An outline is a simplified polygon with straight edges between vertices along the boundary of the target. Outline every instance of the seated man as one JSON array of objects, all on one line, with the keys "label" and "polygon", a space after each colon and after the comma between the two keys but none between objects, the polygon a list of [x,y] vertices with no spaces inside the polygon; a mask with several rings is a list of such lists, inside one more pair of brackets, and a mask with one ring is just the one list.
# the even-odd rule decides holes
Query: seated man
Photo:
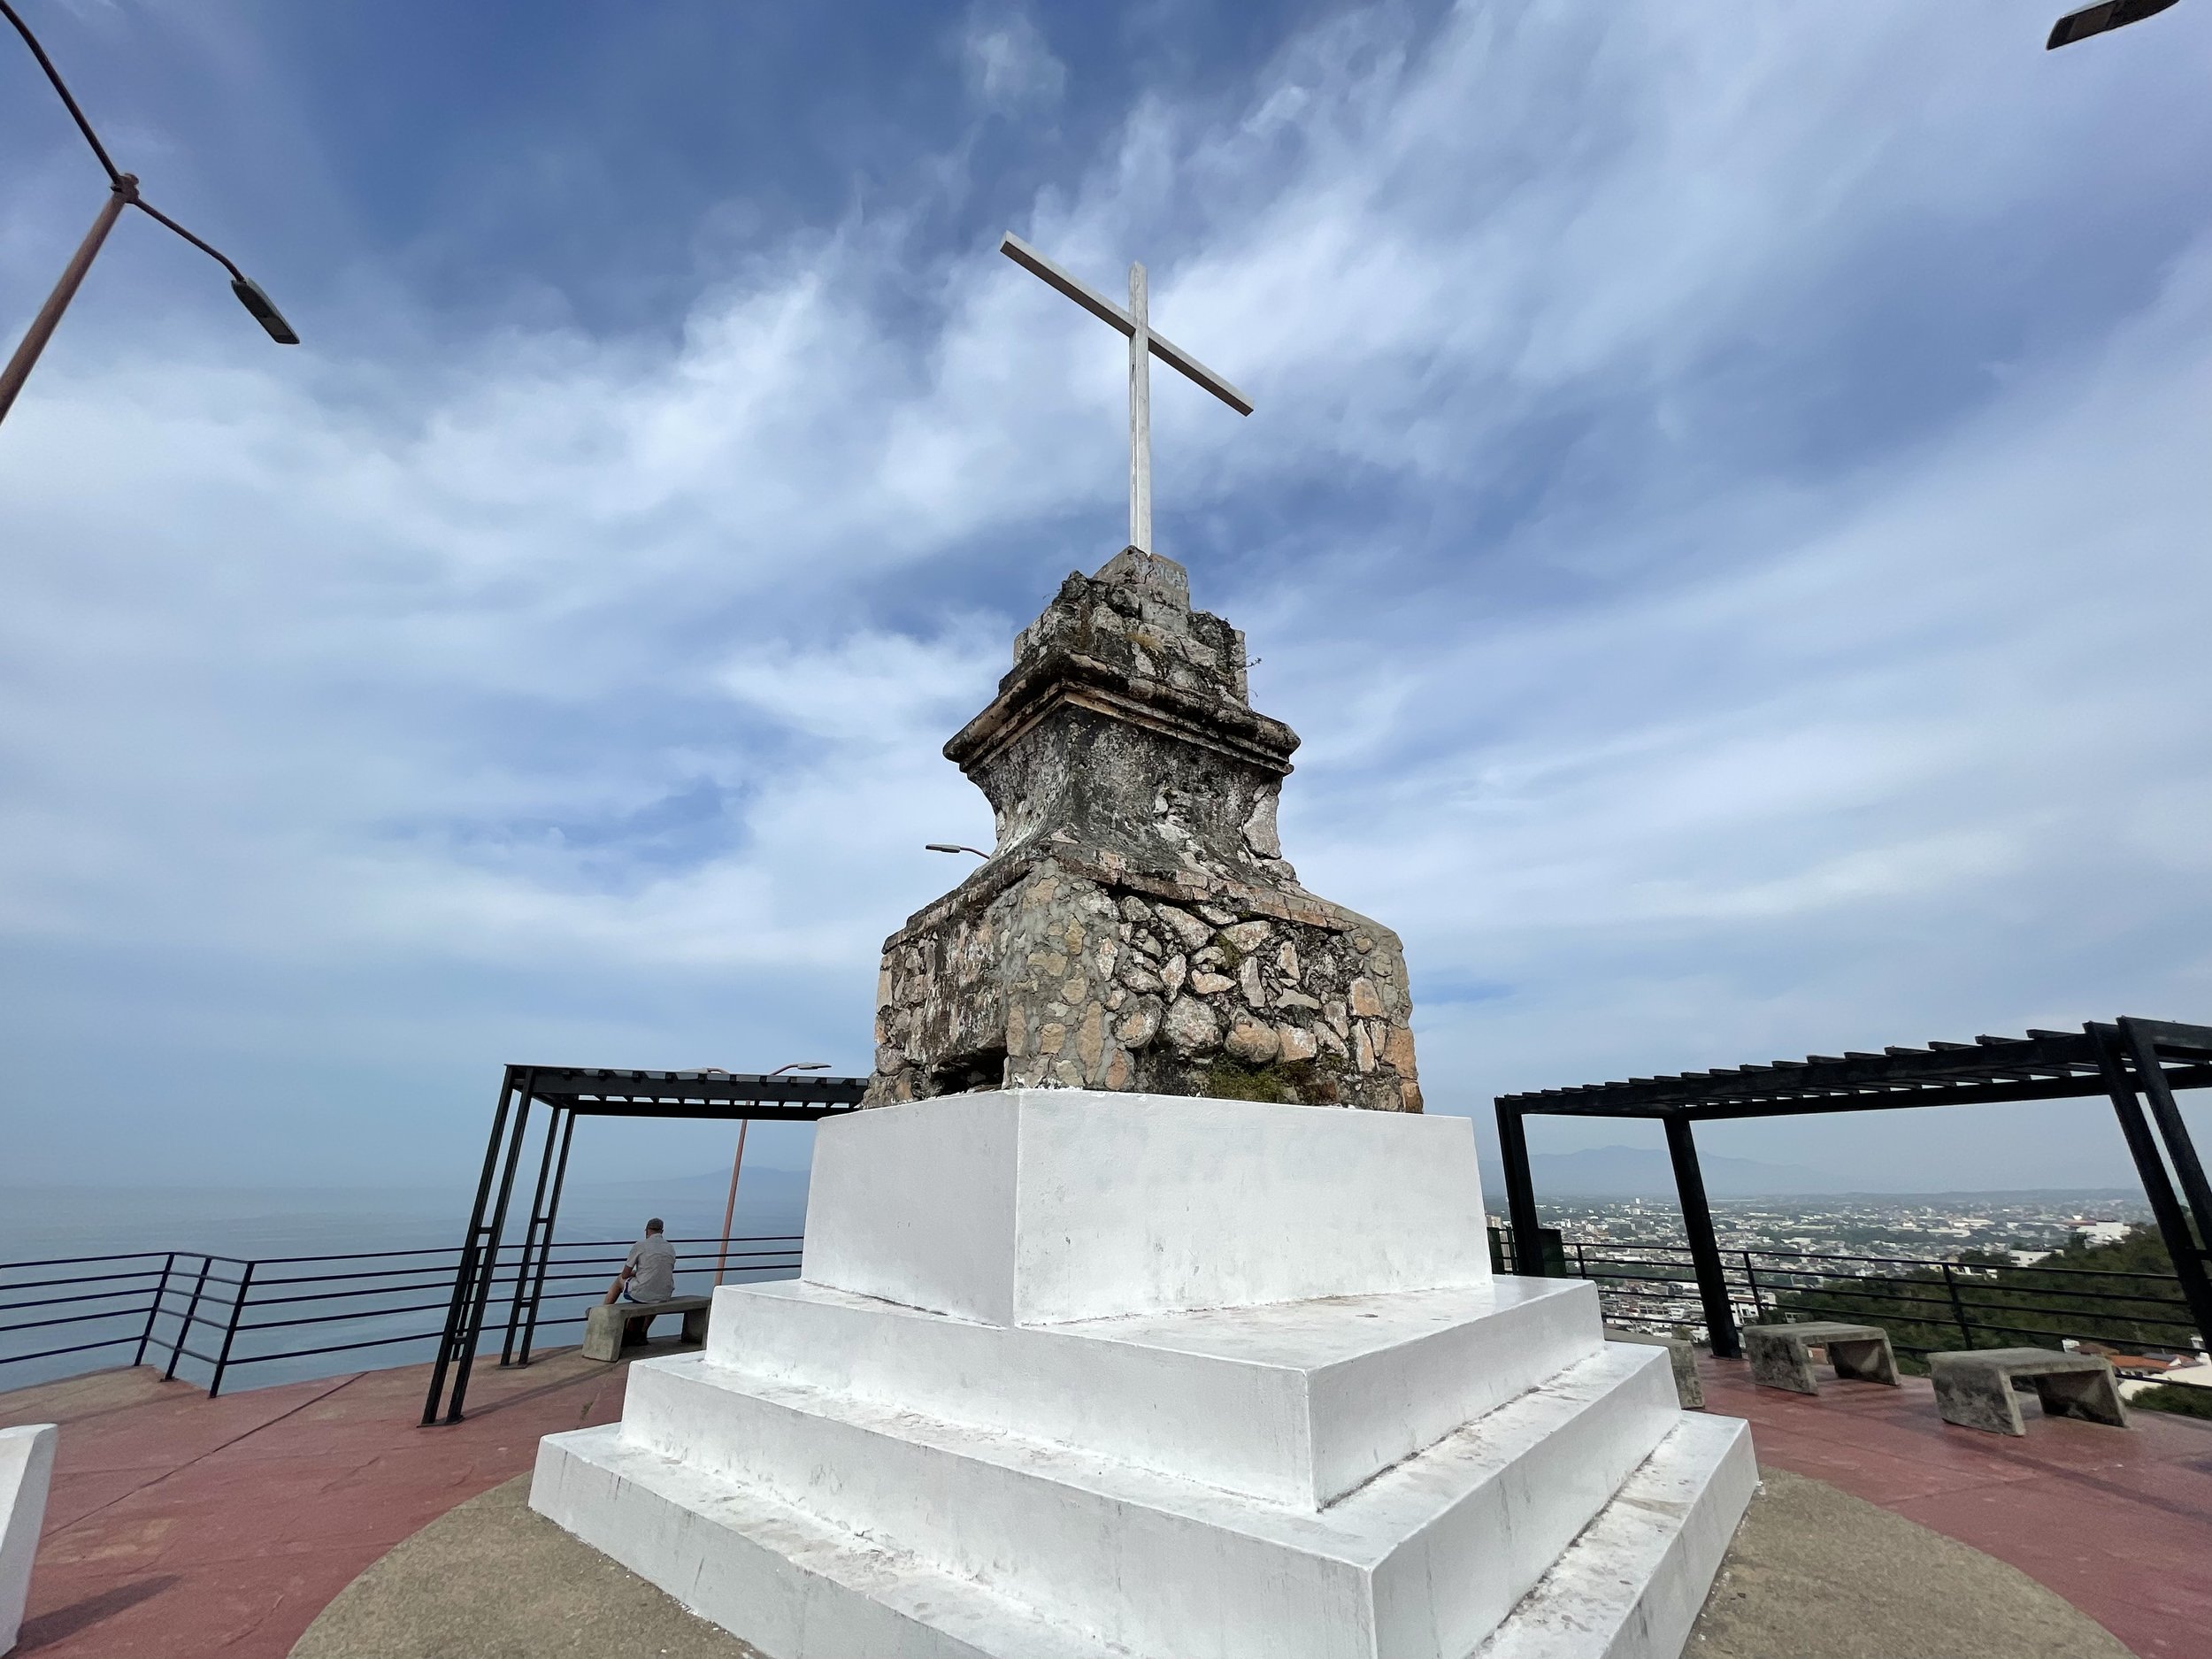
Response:
[{"label": "seated man", "polygon": [[[657,1217],[647,1221],[644,1235],[629,1251],[624,1267],[611,1286],[603,1302],[612,1304],[618,1300],[636,1303],[653,1303],[672,1297],[675,1286],[675,1253],[664,1236],[664,1222]],[[650,1317],[639,1321],[634,1327],[641,1340],[650,1329]]]}]

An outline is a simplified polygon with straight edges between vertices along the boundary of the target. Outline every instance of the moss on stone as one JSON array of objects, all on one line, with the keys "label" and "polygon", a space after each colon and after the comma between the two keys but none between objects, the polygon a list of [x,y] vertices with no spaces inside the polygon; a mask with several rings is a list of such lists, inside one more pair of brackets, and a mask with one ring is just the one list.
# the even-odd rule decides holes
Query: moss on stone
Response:
[{"label": "moss on stone", "polygon": [[1309,1098],[1305,1066],[1272,1062],[1260,1066],[1248,1065],[1225,1055],[1215,1058],[1208,1073],[1206,1094],[1213,1098],[1245,1100],[1281,1103],[1301,1103]]}]

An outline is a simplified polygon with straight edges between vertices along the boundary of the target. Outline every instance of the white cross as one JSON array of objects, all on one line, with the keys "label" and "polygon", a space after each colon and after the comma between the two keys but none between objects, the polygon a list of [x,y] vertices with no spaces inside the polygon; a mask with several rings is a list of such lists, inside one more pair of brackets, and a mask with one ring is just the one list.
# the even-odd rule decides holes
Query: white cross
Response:
[{"label": "white cross", "polygon": [[1148,360],[1154,354],[1243,415],[1250,415],[1254,405],[1235,387],[1149,328],[1148,311],[1146,268],[1133,262],[1129,272],[1129,302],[1126,311],[1008,232],[1002,242],[1002,252],[1129,337],[1130,505],[1130,545],[1146,553],[1152,552]]}]

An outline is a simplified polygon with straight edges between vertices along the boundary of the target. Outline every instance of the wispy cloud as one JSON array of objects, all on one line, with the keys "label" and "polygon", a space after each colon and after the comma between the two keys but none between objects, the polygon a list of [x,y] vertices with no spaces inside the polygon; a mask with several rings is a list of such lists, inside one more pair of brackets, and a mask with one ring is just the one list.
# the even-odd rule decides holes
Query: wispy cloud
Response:
[{"label": "wispy cloud", "polygon": [[995,0],[971,6],[961,35],[962,63],[971,95],[984,109],[1009,112],[1056,106],[1065,91],[1067,67],[1053,52],[1033,18],[1021,6]]}]

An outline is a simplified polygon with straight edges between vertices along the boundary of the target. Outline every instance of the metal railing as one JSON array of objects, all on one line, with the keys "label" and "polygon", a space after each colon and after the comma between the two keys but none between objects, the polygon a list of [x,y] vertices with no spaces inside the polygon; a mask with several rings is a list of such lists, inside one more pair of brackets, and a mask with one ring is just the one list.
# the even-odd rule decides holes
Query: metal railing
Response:
[{"label": "metal railing", "polygon": [[[0,1263],[0,1388],[70,1375],[107,1364],[161,1364],[165,1377],[204,1377],[211,1398],[242,1368],[269,1367],[257,1377],[274,1381],[331,1373],[326,1360],[339,1355],[374,1356],[379,1366],[429,1358],[441,1336],[461,1251],[442,1248],[245,1259],[186,1250]],[[557,1242],[526,1277],[522,1244],[502,1247],[493,1270],[494,1304],[503,1315],[485,1325],[478,1349],[512,1356],[518,1316],[526,1325],[521,1363],[526,1363],[529,1335],[581,1323],[621,1266],[630,1240]],[[800,1262],[797,1235],[738,1237],[725,1242],[718,1237],[671,1240],[676,1248],[680,1293],[704,1289],[726,1258],[728,1283],[795,1276]]]},{"label": "metal railing", "polygon": [[[441,1333],[461,1251],[444,1248],[246,1259],[186,1250],[0,1263],[0,1387],[117,1363],[160,1365],[170,1379],[183,1370],[214,1395],[242,1368],[268,1381],[330,1374],[333,1356],[364,1355],[380,1366],[430,1358]],[[1884,1325],[1900,1354],[2079,1340],[2184,1353],[2200,1342],[2174,1275],[1738,1248],[1723,1253],[1730,1302],[1740,1324],[1825,1316]],[[526,1363],[534,1334],[580,1325],[618,1269],[628,1241],[559,1242],[525,1275],[522,1245],[503,1246],[495,1265],[488,1319],[477,1349]],[[1703,1328],[1703,1312],[1690,1255],[1683,1246],[1562,1240],[1550,1266],[1596,1283],[1607,1321],[1625,1326]],[[800,1240],[795,1234],[731,1239],[727,1272],[737,1282],[796,1274]],[[680,1289],[704,1287],[725,1253],[719,1237],[677,1239]],[[1502,1229],[1497,1240],[1502,1266],[1513,1271],[1513,1240]]]},{"label": "metal railing", "polygon": [[[1947,1349],[2057,1345],[2065,1339],[2179,1353],[2202,1345],[2203,1334],[2191,1323],[2177,1275],[1764,1249],[1732,1249],[1721,1252],[1730,1302],[1740,1325],[1816,1317],[1842,1318],[1886,1325],[1897,1352],[1916,1356]],[[1562,1240],[1551,1266],[1596,1283],[1607,1322],[1624,1326],[1685,1326],[1703,1336],[1705,1317],[1687,1246]],[[1511,1231],[1500,1229],[1496,1246],[1506,1271],[1515,1271]]]}]

